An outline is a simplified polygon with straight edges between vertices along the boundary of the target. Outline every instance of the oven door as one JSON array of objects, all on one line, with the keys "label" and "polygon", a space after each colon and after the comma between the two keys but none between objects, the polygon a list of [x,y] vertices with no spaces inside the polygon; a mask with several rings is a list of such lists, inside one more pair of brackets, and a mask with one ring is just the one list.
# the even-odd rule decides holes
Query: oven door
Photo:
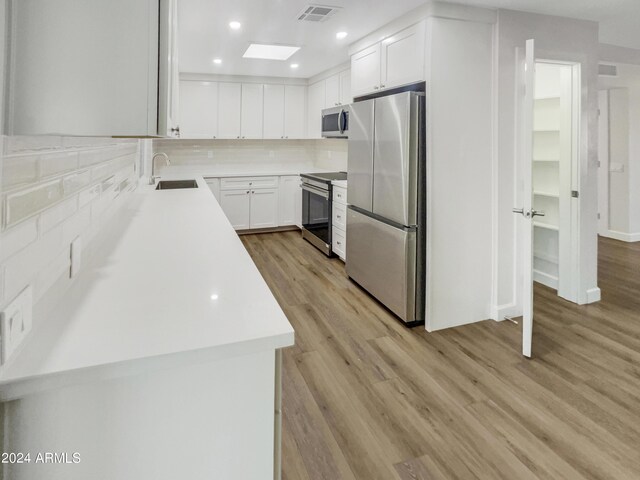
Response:
[{"label": "oven door", "polygon": [[302,215],[303,237],[308,240],[327,255],[331,254],[331,205],[329,193],[328,191],[303,182],[302,185]]}]

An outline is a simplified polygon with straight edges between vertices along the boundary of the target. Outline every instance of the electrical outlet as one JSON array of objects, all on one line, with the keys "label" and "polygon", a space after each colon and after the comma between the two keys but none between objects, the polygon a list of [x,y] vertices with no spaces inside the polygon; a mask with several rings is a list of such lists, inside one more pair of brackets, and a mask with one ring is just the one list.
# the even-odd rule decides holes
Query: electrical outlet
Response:
[{"label": "electrical outlet", "polygon": [[81,237],[79,236],[72,241],[70,248],[70,276],[71,278],[75,277],[78,273],[80,269],[81,263],[81,254],[82,246]]},{"label": "electrical outlet", "polygon": [[7,361],[26,337],[30,331],[32,326],[33,302],[32,288],[28,285],[0,314],[0,331],[2,347],[2,364],[6,363]]}]

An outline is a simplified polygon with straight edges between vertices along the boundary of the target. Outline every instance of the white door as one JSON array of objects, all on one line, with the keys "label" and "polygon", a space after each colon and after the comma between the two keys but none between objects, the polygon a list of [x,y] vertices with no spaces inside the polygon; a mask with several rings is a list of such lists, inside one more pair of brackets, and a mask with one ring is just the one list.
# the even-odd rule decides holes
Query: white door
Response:
[{"label": "white door", "polygon": [[263,138],[272,139],[280,139],[284,138],[285,106],[285,85],[278,85],[264,84],[264,103],[263,126]]},{"label": "white door", "polygon": [[285,138],[300,139],[305,138],[306,88],[305,86],[288,85],[284,87],[284,134]]},{"label": "white door", "polygon": [[181,137],[189,139],[211,139],[217,137],[218,87],[217,82],[184,81],[180,81],[180,92],[181,102],[180,115]]},{"label": "white door", "polygon": [[325,80],[325,108],[331,108],[329,107],[339,106],[340,102],[340,78],[339,74],[335,74]]},{"label": "white door", "polygon": [[533,208],[533,183],[532,179],[533,151],[533,136],[535,81],[535,66],[534,39],[526,42],[525,56],[520,72],[524,87],[521,105],[520,134],[520,156],[519,161],[521,170],[522,190],[522,205],[514,209],[514,213],[518,214],[521,222],[522,282],[523,323],[522,328],[522,351],[524,356],[531,357],[532,345],[533,315],[533,219],[535,212]]},{"label": "white door", "polygon": [[424,66],[425,50],[425,23],[421,22],[398,33],[386,39],[381,42],[381,68],[380,72],[381,80],[380,88],[385,89],[424,80],[425,76]]},{"label": "white door", "polygon": [[324,80],[311,85],[308,88],[308,111],[307,134],[308,138],[321,138],[321,113],[324,108],[325,102],[325,89]]},{"label": "white door", "polygon": [[340,78],[340,104],[345,105],[352,103],[351,90],[351,77],[350,70],[345,70],[339,74]]},{"label": "white door", "polygon": [[289,226],[298,224],[297,217],[297,212],[301,209],[297,208],[298,198],[298,192],[301,190],[300,185],[300,177],[296,175],[294,176],[281,176],[279,183],[279,215],[278,226]]},{"label": "white door", "polygon": [[251,191],[247,189],[240,189],[236,190],[222,190],[220,193],[220,205],[232,226],[237,230],[250,228],[251,198]]},{"label": "white door", "polygon": [[240,138],[241,100],[241,85],[237,83],[219,83],[218,88],[218,138]]},{"label": "white door", "polygon": [[256,189],[251,191],[250,220],[250,228],[269,228],[278,226],[278,188],[270,189]]},{"label": "white door", "polygon": [[381,62],[380,54],[381,48],[380,42],[371,46],[351,56],[351,92],[354,97],[370,93],[380,88]]},{"label": "white door", "polygon": [[255,139],[262,138],[263,132],[263,84],[242,84],[241,113],[241,138],[251,138]]}]

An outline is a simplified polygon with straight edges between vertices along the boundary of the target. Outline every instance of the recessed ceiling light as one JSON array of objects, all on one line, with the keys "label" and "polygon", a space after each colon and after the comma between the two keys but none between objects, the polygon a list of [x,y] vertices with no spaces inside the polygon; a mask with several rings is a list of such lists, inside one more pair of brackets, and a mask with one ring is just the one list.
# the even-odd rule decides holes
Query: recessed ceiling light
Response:
[{"label": "recessed ceiling light", "polygon": [[213,61],[214,64],[220,64],[222,63],[222,59],[218,58],[215,58]]},{"label": "recessed ceiling light", "polygon": [[287,60],[292,55],[300,49],[300,47],[274,44],[261,44],[251,43],[243,55],[244,58],[250,58],[274,60]]},{"label": "recessed ceiling light", "polygon": [[298,65],[300,64],[294,63],[290,65],[290,68],[295,69],[296,69],[300,66]]},{"label": "recessed ceiling light", "polygon": [[229,23],[229,27],[234,30],[237,30],[241,28],[241,23],[237,21],[232,21]]},{"label": "recessed ceiling light", "polygon": [[336,38],[340,40],[346,38],[348,34],[347,32],[342,31],[337,33],[336,34]]},{"label": "recessed ceiling light", "polygon": [[212,294],[210,298],[212,299],[210,300],[217,300],[219,298],[218,294]]}]

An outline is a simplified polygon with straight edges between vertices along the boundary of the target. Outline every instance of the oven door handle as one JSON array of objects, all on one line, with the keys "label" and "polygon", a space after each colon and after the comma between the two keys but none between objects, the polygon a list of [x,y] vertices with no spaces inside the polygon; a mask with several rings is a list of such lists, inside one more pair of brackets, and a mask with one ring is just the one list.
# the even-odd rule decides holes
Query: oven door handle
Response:
[{"label": "oven door handle", "polygon": [[340,134],[344,134],[345,128],[346,128],[345,113],[344,109],[341,109],[338,115],[338,126]]},{"label": "oven door handle", "polygon": [[302,184],[300,185],[302,189],[311,193],[321,196],[326,199],[329,199],[329,192],[313,186],[304,183],[300,183]]}]

